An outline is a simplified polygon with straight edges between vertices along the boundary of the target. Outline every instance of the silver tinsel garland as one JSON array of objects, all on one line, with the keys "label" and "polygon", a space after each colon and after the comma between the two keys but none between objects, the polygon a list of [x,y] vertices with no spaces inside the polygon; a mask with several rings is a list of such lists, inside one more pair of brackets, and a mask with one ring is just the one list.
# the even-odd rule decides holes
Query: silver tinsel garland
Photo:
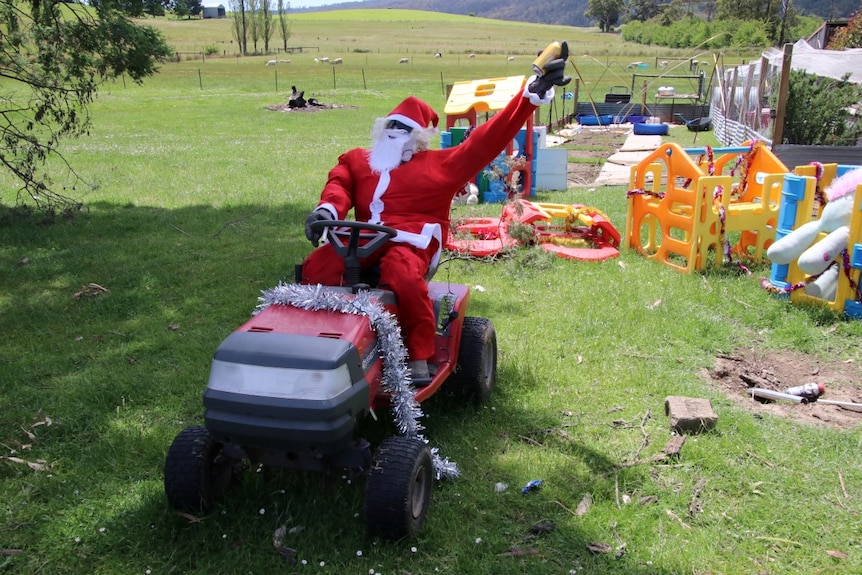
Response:
[{"label": "silver tinsel garland", "polygon": [[[393,417],[396,425],[403,436],[419,439],[427,444],[428,440],[420,433],[424,428],[418,421],[423,415],[420,405],[415,399],[416,390],[412,385],[411,373],[407,366],[407,352],[402,339],[400,326],[395,316],[386,309],[366,291],[349,297],[320,285],[307,285],[279,283],[275,288],[264,290],[259,298],[260,303],[253,313],[259,313],[271,305],[286,305],[307,310],[323,310],[367,316],[376,334],[383,363],[382,385],[385,391],[390,394]],[[436,479],[457,477],[460,473],[456,464],[439,456],[437,448],[431,447],[435,475]]]}]

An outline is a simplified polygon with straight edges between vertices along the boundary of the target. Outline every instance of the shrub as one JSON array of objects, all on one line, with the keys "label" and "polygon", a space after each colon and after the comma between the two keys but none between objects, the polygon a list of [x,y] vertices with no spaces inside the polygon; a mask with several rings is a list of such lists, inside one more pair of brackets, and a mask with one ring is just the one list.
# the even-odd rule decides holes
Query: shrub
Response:
[{"label": "shrub", "polygon": [[[795,144],[820,145],[853,146],[862,135],[862,123],[855,122],[848,111],[848,107],[862,100],[862,87],[847,81],[848,75],[841,80],[821,77],[801,71],[791,71],[782,139],[782,143]],[[772,96],[774,108],[777,93]]]},{"label": "shrub", "polygon": [[851,17],[845,27],[838,29],[830,40],[827,48],[833,50],[841,50],[862,47],[862,9]]}]

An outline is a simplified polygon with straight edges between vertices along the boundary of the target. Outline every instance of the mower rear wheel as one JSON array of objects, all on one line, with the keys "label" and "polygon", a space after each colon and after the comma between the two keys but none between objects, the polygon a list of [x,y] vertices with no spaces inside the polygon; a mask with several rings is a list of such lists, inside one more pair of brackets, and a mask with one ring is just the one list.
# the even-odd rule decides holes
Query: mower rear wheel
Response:
[{"label": "mower rear wheel", "polygon": [[497,369],[497,345],[496,332],[492,322],[488,318],[472,317],[464,317],[457,367],[446,383],[447,389],[454,394],[467,399],[471,399],[475,404],[480,405],[486,401],[495,382]]},{"label": "mower rear wheel", "polygon": [[186,511],[208,513],[212,508],[213,504],[225,491],[232,479],[233,467],[232,462],[222,454],[222,444],[214,440],[205,426],[192,426],[184,430],[177,435],[169,449],[166,458],[164,476],[164,490],[169,503],[174,509]]},{"label": "mower rear wheel", "polygon": [[422,440],[395,435],[383,441],[375,452],[366,486],[365,511],[366,528],[369,535],[393,540],[415,536],[423,525],[428,510],[433,479],[433,463],[430,448]]}]

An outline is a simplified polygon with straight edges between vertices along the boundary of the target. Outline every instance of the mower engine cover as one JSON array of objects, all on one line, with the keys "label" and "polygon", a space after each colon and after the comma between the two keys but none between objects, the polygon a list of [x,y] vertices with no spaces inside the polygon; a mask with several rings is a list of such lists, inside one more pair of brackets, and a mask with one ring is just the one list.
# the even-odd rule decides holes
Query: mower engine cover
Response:
[{"label": "mower engine cover", "polygon": [[214,355],[208,384],[203,397],[206,427],[218,441],[246,446],[327,453],[339,451],[352,437],[355,419],[367,409],[369,404],[369,391],[364,364],[374,359],[376,353],[367,353],[363,359],[351,341],[340,339],[283,333],[238,331],[228,336],[217,349]]}]

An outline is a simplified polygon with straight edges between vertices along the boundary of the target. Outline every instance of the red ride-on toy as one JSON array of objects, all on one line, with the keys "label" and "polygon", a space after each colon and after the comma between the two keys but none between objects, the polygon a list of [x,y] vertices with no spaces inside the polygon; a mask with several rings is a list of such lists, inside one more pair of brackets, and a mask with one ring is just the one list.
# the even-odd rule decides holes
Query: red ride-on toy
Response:
[{"label": "red ride-on toy", "polygon": [[[174,440],[166,456],[164,486],[169,505],[180,510],[207,513],[242,469],[257,465],[325,472],[347,469],[366,475],[365,521],[368,534],[393,539],[416,535],[426,516],[438,457],[418,433],[388,437],[373,451],[368,441],[356,436],[357,422],[366,415],[397,410],[393,399],[407,393],[419,404],[444,388],[480,403],[486,399],[496,377],[497,352],[496,333],[489,319],[464,316],[471,295],[467,286],[429,281],[429,295],[437,312],[436,352],[428,364],[436,368],[430,380],[410,384],[405,366],[386,365],[391,355],[372,317],[361,308],[365,305],[397,318],[398,308],[394,294],[360,282],[359,260],[375,252],[397,233],[394,229],[373,224],[345,221],[321,221],[312,225],[326,229],[337,254],[344,259],[348,287],[278,286],[305,290],[303,297],[344,302],[352,311],[330,309],[323,305],[269,304],[229,336],[215,350],[207,387],[203,393],[204,425],[186,428]],[[392,374],[407,376],[392,385]],[[396,418],[403,433],[406,426]]]}]

